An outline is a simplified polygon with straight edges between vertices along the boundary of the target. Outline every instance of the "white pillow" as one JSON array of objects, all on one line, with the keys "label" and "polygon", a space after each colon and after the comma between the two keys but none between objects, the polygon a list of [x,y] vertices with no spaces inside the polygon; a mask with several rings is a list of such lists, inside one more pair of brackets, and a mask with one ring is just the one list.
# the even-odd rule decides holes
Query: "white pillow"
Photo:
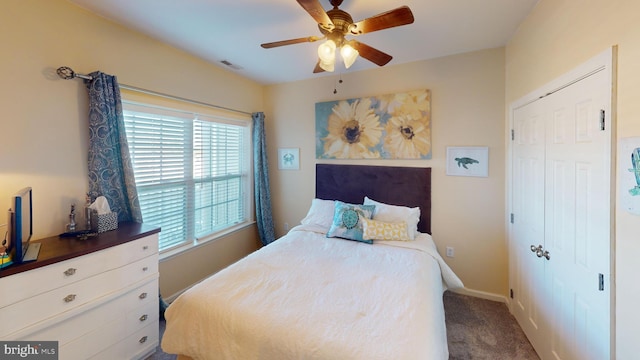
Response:
[{"label": "white pillow", "polygon": [[420,219],[420,207],[411,208],[403,206],[390,205],[378,202],[365,196],[363,204],[366,205],[374,205],[376,206],[373,217],[373,220],[387,222],[406,222],[407,224],[408,234],[411,240],[414,240],[418,231],[417,226]]},{"label": "white pillow", "polygon": [[301,220],[301,224],[306,225],[316,225],[326,229],[325,233],[329,230],[332,224],[334,215],[335,205],[335,200],[326,200],[314,198],[312,202],[311,206],[305,218]]}]

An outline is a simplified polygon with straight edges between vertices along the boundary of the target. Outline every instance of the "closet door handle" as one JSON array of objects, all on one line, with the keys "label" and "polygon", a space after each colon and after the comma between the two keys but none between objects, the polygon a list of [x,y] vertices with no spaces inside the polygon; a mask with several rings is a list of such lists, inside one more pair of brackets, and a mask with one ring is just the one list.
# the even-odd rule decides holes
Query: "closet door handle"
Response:
[{"label": "closet door handle", "polygon": [[546,260],[550,260],[550,255],[549,251],[544,251],[542,255],[542,256],[546,258]]}]

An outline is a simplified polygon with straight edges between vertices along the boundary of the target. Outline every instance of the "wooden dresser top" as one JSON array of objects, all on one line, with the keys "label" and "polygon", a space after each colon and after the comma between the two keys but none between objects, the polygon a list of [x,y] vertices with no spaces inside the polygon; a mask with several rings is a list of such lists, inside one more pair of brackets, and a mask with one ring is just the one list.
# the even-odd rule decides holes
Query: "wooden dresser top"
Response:
[{"label": "wooden dresser top", "polygon": [[94,237],[90,237],[85,240],[81,240],[74,237],[64,237],[55,236],[31,241],[32,243],[42,243],[37,260],[19,264],[13,264],[5,268],[0,269],[0,278],[45,266],[101,250],[145,237],[160,232],[160,227],[131,222],[127,222],[118,224],[118,229],[101,233]]}]

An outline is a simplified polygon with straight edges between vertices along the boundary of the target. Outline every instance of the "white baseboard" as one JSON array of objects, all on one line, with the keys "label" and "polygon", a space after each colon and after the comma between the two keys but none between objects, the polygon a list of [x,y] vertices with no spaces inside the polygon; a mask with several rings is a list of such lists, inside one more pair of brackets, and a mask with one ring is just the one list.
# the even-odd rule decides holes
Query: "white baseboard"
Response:
[{"label": "white baseboard", "polygon": [[193,284],[175,293],[170,295],[167,297],[163,297],[163,300],[169,304],[170,304],[176,299],[183,293],[190,289],[192,287],[198,283],[194,284]]},{"label": "white baseboard", "polygon": [[167,297],[163,297],[163,299],[166,303],[171,304],[176,298],[187,290],[188,289],[184,289]]},{"label": "white baseboard", "polygon": [[507,298],[505,296],[497,294],[480,291],[466,288],[460,288],[462,289],[451,290],[451,291],[459,294],[464,295],[495,301],[504,303],[508,304]]}]

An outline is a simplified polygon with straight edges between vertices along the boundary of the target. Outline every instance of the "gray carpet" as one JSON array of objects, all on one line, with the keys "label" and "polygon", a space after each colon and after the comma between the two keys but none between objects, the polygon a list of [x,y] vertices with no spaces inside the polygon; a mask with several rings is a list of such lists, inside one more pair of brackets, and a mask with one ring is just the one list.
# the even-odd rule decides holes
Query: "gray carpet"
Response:
[{"label": "gray carpet", "polygon": [[444,295],[444,303],[450,359],[459,360],[474,359],[509,360],[513,359],[524,360],[539,360],[538,356],[514,318],[509,312],[506,304],[458,294],[447,291]]},{"label": "gray carpet", "polygon": [[[444,295],[444,304],[450,356],[450,360],[485,360],[540,360],[528,341],[515,319],[509,312],[507,306],[503,303],[457,294],[447,291]],[[164,354],[159,346],[156,352],[145,360],[171,360],[176,359],[176,355]],[[160,338],[164,331],[165,323],[161,320],[160,327]]]}]

